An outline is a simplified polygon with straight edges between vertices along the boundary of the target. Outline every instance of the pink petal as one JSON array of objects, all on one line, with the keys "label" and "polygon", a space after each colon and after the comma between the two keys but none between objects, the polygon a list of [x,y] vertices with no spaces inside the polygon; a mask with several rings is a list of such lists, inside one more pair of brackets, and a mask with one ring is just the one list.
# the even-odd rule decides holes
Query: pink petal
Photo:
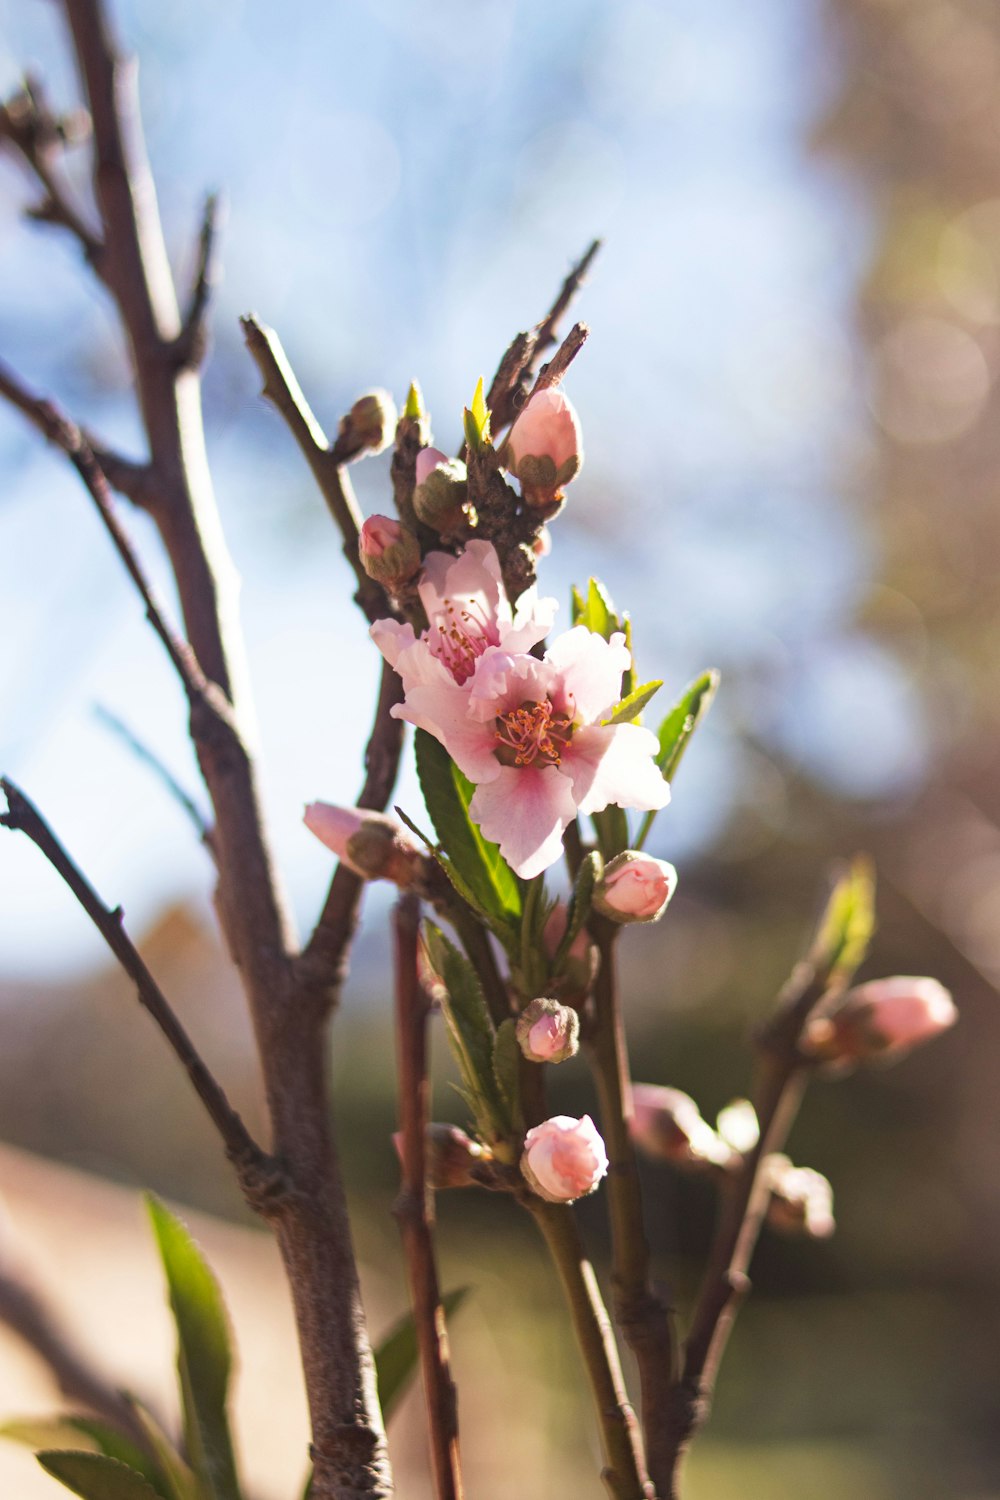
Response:
[{"label": "pink petal", "polygon": [[556,687],[555,675],[548,663],[526,654],[513,655],[501,648],[490,648],[482,655],[469,691],[469,712],[482,719],[489,721],[526,701],[543,702]]},{"label": "pink petal", "polygon": [[579,723],[591,723],[606,715],[620,699],[623,673],[631,666],[631,656],[624,644],[624,634],[615,633],[609,642],[580,625],[557,637],[546,653],[546,661],[556,667],[560,674],[565,692],[575,703],[575,715]]},{"label": "pink petal", "polygon": [[499,774],[493,781],[478,786],[470,804],[470,816],[478,823],[485,838],[499,844],[501,853],[513,870],[523,879],[533,878],[558,860],[562,852],[562,834],[577,813],[569,781],[554,766],[543,769],[500,767]]},{"label": "pink petal", "polygon": [[519,598],[513,624],[500,626],[500,647],[511,652],[526,652],[543,639],[551,628],[558,606],[557,601],[552,597],[538,598],[536,586],[532,586]]},{"label": "pink petal", "polygon": [[372,623],[369,634],[390,666],[395,668],[400,653],[406,648],[413,645],[416,639],[412,626],[407,623],[402,623],[389,619],[383,619]]},{"label": "pink petal", "polygon": [[424,568],[418,591],[429,620],[433,623],[444,607],[445,600],[475,606],[478,611],[493,622],[510,620],[510,607],[501,585],[500,563],[492,543],[472,539],[457,558],[447,553],[431,552],[424,560]]},{"label": "pink petal", "polygon": [[581,813],[587,814],[600,811],[610,803],[646,811],[663,808],[670,801],[670,790],[653,759],[658,747],[657,735],[639,726],[626,724],[611,727],[591,726],[579,730],[574,734],[563,761],[565,772],[573,778],[573,793]]}]

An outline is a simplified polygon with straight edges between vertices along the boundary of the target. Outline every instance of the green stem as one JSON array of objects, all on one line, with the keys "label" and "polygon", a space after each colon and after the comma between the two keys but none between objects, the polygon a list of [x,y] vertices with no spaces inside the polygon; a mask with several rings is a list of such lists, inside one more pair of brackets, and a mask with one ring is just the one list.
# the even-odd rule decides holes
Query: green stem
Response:
[{"label": "green stem", "polygon": [[549,1203],[533,1195],[522,1200],[533,1216],[545,1240],[562,1283],[594,1399],[606,1466],[601,1474],[612,1500],[651,1500],[652,1491],[645,1474],[638,1423],[627,1396],[610,1319],[602,1299],[593,1268],[586,1255],[575,1219],[568,1205]]}]

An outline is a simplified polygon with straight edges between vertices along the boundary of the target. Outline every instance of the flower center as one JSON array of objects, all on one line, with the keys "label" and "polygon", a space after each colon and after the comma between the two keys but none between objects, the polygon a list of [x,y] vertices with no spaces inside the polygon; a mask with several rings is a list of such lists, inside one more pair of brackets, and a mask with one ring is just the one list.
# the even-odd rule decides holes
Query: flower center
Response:
[{"label": "flower center", "polygon": [[461,686],[473,675],[477,660],[489,646],[499,644],[499,633],[485,611],[471,599],[460,608],[450,599],[445,598],[439,613],[434,617],[431,634],[437,637],[429,643],[433,655],[444,663],[457,683]]},{"label": "flower center", "polygon": [[494,752],[502,764],[516,767],[529,766],[538,761],[545,765],[560,765],[561,759],[573,732],[573,722],[567,715],[554,713],[550,700],[546,699],[542,702],[528,700],[496,718],[496,747]]}]

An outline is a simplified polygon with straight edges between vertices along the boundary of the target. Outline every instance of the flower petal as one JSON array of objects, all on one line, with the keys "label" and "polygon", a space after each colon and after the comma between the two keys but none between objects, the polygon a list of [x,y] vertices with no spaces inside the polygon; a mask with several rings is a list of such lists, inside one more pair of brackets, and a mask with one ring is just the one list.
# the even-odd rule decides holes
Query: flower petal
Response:
[{"label": "flower petal", "polygon": [[562,852],[562,833],[577,814],[570,783],[556,768],[551,766],[540,770],[533,767],[499,767],[499,774],[491,783],[478,785],[469,807],[470,816],[478,823],[484,838],[499,844],[501,854],[517,875],[524,879],[533,878],[558,860]]},{"label": "flower petal", "polygon": [[651,731],[635,725],[626,724],[614,726],[590,726],[579,730],[574,734],[563,761],[564,770],[573,779],[573,794],[581,813],[588,814],[601,811],[610,803],[646,811],[660,809],[670,801],[670,789],[653,758],[658,748],[657,738]]},{"label": "flower petal", "polygon": [[609,641],[580,625],[557,637],[546,653],[545,660],[558,669],[566,692],[575,705],[575,716],[578,722],[589,724],[601,718],[620,700],[622,677],[631,665],[631,657],[624,643],[624,635],[616,632]]},{"label": "flower petal", "polygon": [[371,625],[369,634],[390,666],[396,668],[398,657],[403,650],[413,645],[416,639],[413,628],[409,623],[403,623],[390,619],[381,619]]}]

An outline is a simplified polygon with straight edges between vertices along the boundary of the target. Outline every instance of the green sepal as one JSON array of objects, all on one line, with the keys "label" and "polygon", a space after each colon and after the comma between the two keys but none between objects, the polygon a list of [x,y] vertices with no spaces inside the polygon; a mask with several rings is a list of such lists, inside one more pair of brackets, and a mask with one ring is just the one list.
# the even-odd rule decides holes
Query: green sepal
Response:
[{"label": "green sepal", "polygon": [[39,1463],[46,1472],[83,1500],[158,1500],[157,1492],[143,1475],[119,1460],[98,1452],[65,1450],[41,1450],[36,1456]]},{"label": "green sepal", "polygon": [[232,1360],[228,1320],[219,1288],[214,1276],[186,1227],[154,1195],[148,1195],[146,1201],[165,1274],[178,1338],[178,1369],[184,1418],[185,1449],[208,1500],[241,1500],[227,1410]]},{"label": "green sepal", "polygon": [[449,1039],[477,1125],[481,1133],[490,1137],[505,1134],[506,1128],[503,1109],[493,1072],[494,1031],[476,971],[471,964],[432,922],[426,920],[424,928],[430,962],[442,981],[446,993],[442,1001]]},{"label": "green sepal", "polygon": [[478,827],[470,818],[468,808],[475,790],[436,738],[418,728],[415,734],[415,753],[418,776],[428,812],[442,849],[463,885],[471,894],[470,904],[500,936],[508,938],[521,917],[521,896],[517,880],[501,855],[498,846],[484,839]]},{"label": "green sepal", "polygon": [[634,689],[619,701],[609,716],[600,722],[604,726],[639,722],[643,710],[662,686],[662,680],[656,680]]},{"label": "green sepal", "polygon": [[465,439],[471,451],[479,451],[487,447],[491,441],[490,414],[485,399],[483,378],[481,376],[477,383],[471,406],[464,409],[463,420]]},{"label": "green sepal", "polygon": [[[374,1352],[379,1400],[384,1420],[387,1425],[416,1370],[419,1352],[414,1321],[412,1313],[406,1313],[385,1335]],[[465,1285],[444,1295],[440,1301],[446,1317],[450,1318],[458,1309],[471,1289]],[[307,1484],[304,1500],[311,1490]]]},{"label": "green sepal", "polygon": [[493,1056],[493,1070],[500,1098],[507,1115],[508,1126],[511,1132],[518,1135],[524,1134],[524,1122],[521,1104],[519,1080],[520,1076],[521,1052],[516,1033],[516,1020],[509,1018],[500,1025],[495,1037]]}]

